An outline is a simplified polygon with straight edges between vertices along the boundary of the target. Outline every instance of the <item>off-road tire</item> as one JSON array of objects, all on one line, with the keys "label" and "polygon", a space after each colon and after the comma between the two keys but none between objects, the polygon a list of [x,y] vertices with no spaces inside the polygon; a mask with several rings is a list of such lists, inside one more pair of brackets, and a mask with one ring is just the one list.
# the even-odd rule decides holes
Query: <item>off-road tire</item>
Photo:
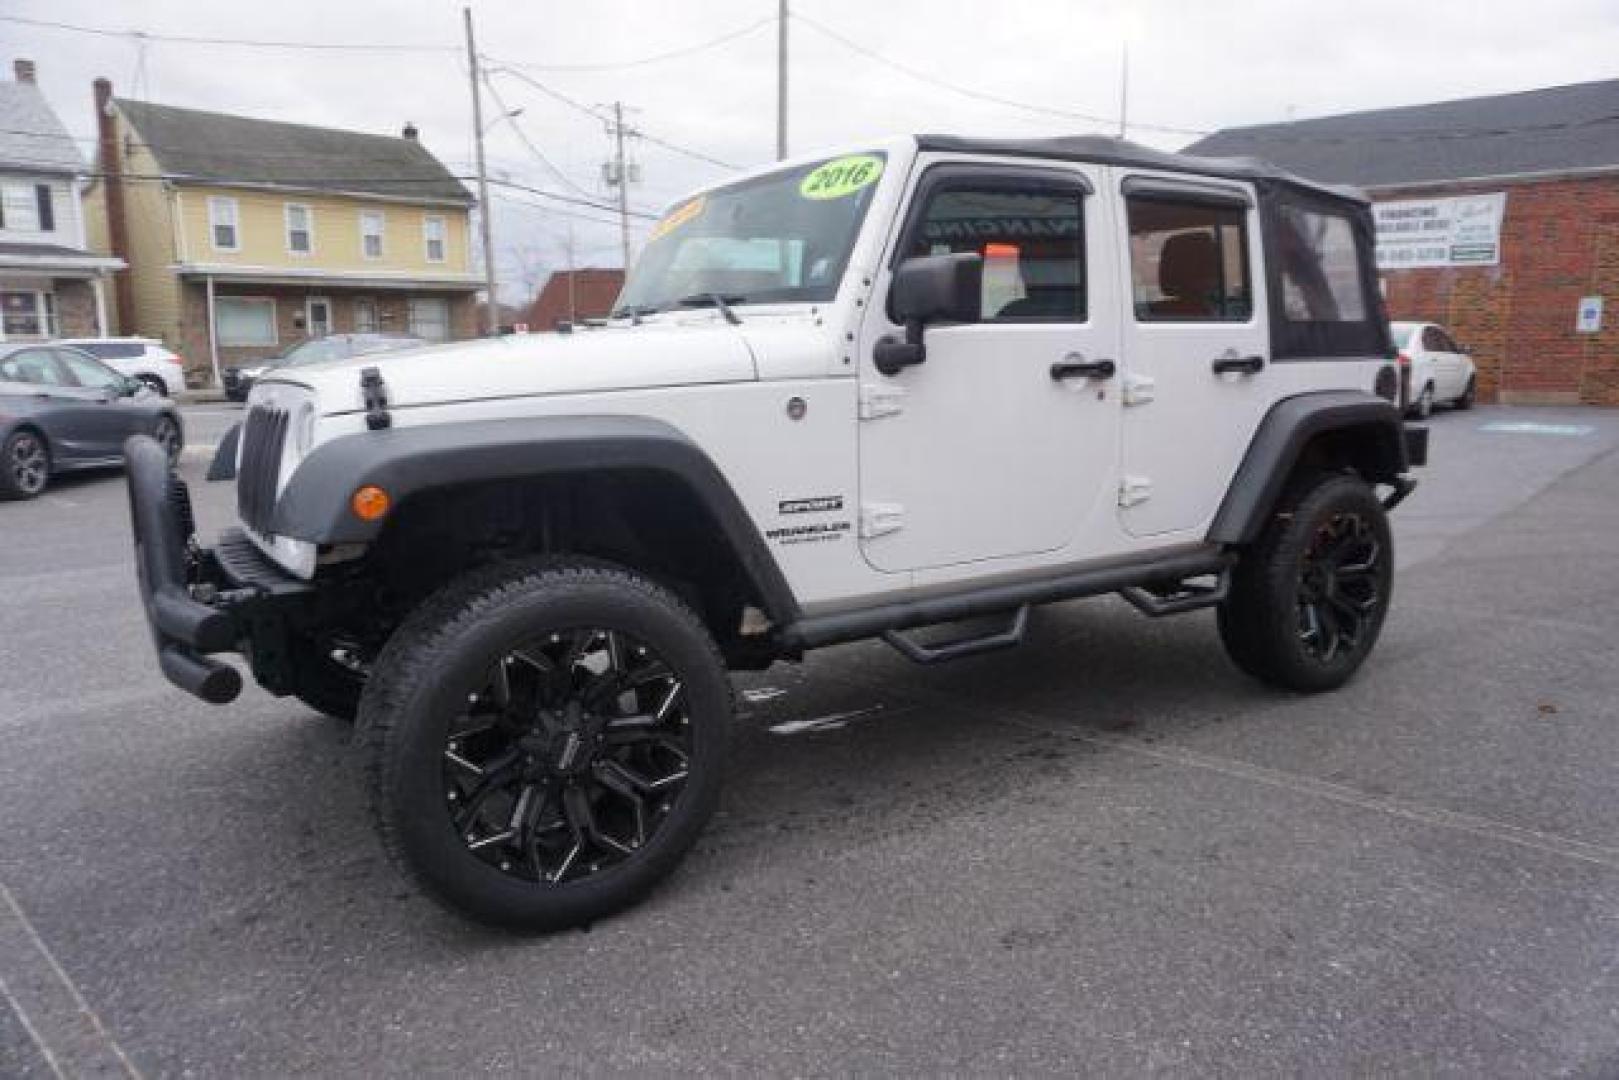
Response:
[{"label": "off-road tire", "polygon": [[[1310,473],[1292,482],[1258,541],[1241,555],[1233,572],[1230,592],[1218,611],[1219,630],[1229,657],[1246,673],[1274,687],[1299,692],[1317,692],[1338,688],[1354,674],[1376,643],[1393,593],[1393,545],[1385,510],[1368,484],[1357,476],[1339,473]],[[1316,644],[1307,637],[1311,621],[1306,612],[1307,602],[1323,576],[1320,546],[1351,521],[1377,551],[1368,571],[1353,576],[1354,594],[1345,592],[1338,598],[1353,605],[1372,599],[1352,642],[1322,656],[1320,615],[1315,616]],[[1346,618],[1334,607],[1329,617]]]},{"label": "off-road tire", "polygon": [[42,434],[28,428],[23,428],[13,432],[0,446],[0,500],[22,500],[35,498],[42,493],[49,484],[50,464],[50,450]]},{"label": "off-road tire", "polygon": [[[548,559],[487,567],[449,583],[406,619],[378,656],[362,694],[357,727],[375,824],[388,855],[423,891],[451,910],[483,924],[519,931],[550,931],[586,924],[637,903],[678,865],[716,807],[732,721],[732,693],[722,658],[701,620],[670,591],[631,571],[603,564]],[[681,735],[688,753],[678,791],[657,808],[657,824],[626,854],[570,881],[566,866],[549,879],[535,854],[535,879],[521,879],[475,852],[452,815],[446,759],[457,747],[451,732],[467,721],[491,668],[504,672],[518,651],[596,628],[638,643],[669,670],[671,700],[680,692]],[[587,781],[554,778],[534,783],[584,787]],[[571,659],[551,669],[569,671],[562,684],[575,685]],[[549,807],[555,789],[540,794]]]}]

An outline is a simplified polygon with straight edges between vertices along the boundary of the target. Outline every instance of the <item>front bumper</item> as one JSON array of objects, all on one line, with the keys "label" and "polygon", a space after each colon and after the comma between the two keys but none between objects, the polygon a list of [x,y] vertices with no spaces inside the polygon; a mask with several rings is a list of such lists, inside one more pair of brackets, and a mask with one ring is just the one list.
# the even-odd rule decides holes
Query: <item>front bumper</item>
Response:
[{"label": "front bumper", "polygon": [[201,549],[195,542],[189,495],[183,481],[174,475],[166,455],[155,439],[137,434],[124,445],[138,586],[162,672],[173,684],[206,701],[222,705],[236,699],[243,682],[237,669],[214,658],[212,654],[241,651],[254,605],[310,590],[307,584],[288,577],[266,561],[239,530],[228,530],[214,549]]}]

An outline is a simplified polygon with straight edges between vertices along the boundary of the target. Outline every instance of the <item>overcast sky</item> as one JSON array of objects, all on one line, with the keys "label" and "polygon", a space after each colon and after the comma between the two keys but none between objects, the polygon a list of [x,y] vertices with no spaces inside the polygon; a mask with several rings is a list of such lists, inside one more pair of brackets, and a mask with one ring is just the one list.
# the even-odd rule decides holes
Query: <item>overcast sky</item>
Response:
[{"label": "overcast sky", "polygon": [[[1014,135],[1117,131],[1122,45],[1129,39],[1129,134],[1158,147],[1179,148],[1203,130],[1610,78],[1619,52],[1619,6],[1612,1],[1311,3],[1298,0],[1151,0],[1133,4],[1083,0],[792,0],[790,144],[794,152],[909,130]],[[38,62],[43,90],[89,157],[94,126],[90,81],[105,74],[121,96],[274,119],[390,134],[414,120],[427,146],[456,174],[471,173],[472,129],[458,0],[0,0],[0,14],[152,35],[428,47],[439,51],[314,50],[175,43],[0,23],[7,60],[23,55]],[[587,108],[622,100],[647,136],[744,168],[772,159],[775,140],[776,0],[475,0],[472,5],[481,52]],[[505,103],[523,113],[489,131],[490,172],[533,187],[608,200],[599,171],[611,148],[602,123],[498,69],[490,77]],[[497,198],[494,217],[503,299],[514,299],[563,264],[570,225],[577,265],[618,265],[617,225],[607,214],[573,207],[566,216],[533,197],[512,191]],[[643,174],[631,204],[655,211],[688,189],[721,178],[725,169],[641,139],[631,145]],[[728,34],[731,39],[687,55],[616,67],[708,42]],[[517,129],[576,186],[569,188],[524,146]],[[486,98],[486,120],[501,111]]]}]

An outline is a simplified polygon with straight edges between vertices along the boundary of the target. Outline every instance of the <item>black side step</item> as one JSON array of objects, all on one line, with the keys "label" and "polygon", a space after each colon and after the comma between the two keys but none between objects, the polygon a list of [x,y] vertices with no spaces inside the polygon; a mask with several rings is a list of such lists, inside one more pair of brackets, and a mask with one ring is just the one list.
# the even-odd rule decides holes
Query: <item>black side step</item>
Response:
[{"label": "black side step", "polygon": [[1118,591],[1119,595],[1145,615],[1155,618],[1182,613],[1218,605],[1226,599],[1230,585],[1230,569],[1226,568],[1220,571],[1213,585],[1199,585],[1184,581],[1169,583],[1127,587]]},{"label": "black side step", "polygon": [[925,645],[908,638],[901,631],[891,630],[883,632],[882,639],[914,663],[923,664],[939,663],[1018,645],[1025,639],[1031,604],[1024,604],[1017,608],[1005,630],[976,637],[967,637],[936,645]]}]

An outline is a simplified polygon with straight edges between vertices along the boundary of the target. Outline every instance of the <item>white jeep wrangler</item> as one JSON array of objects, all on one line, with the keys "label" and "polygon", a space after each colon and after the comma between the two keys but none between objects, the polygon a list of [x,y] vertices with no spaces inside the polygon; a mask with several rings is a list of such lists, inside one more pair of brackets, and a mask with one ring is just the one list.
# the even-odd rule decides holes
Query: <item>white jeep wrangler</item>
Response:
[{"label": "white jeep wrangler", "polygon": [[[210,474],[236,477],[241,523],[205,549],[195,543],[188,497],[156,444],[136,437],[127,447],[138,572],[163,671],[174,683],[212,703],[233,700],[242,680],[211,653],[241,653],[261,686],[357,723],[382,841],[404,870],[432,896],[478,921],[531,930],[577,925],[633,903],[678,864],[715,806],[733,711],[727,668],[758,668],[830,644],[879,636],[919,663],[943,661],[1017,643],[1032,604],[1117,592],[1150,616],[1216,606],[1225,647],[1244,672],[1289,691],[1321,691],[1344,683],[1372,650],[1392,594],[1393,554],[1385,511],[1410,492],[1427,431],[1403,427],[1365,200],[1252,162],[1186,158],[1100,137],[998,142],[923,135],[763,169],[694,195],[657,224],[611,318],[592,325],[311,366],[265,377]],[[917,629],[992,615],[1005,623],[942,641]]]}]

